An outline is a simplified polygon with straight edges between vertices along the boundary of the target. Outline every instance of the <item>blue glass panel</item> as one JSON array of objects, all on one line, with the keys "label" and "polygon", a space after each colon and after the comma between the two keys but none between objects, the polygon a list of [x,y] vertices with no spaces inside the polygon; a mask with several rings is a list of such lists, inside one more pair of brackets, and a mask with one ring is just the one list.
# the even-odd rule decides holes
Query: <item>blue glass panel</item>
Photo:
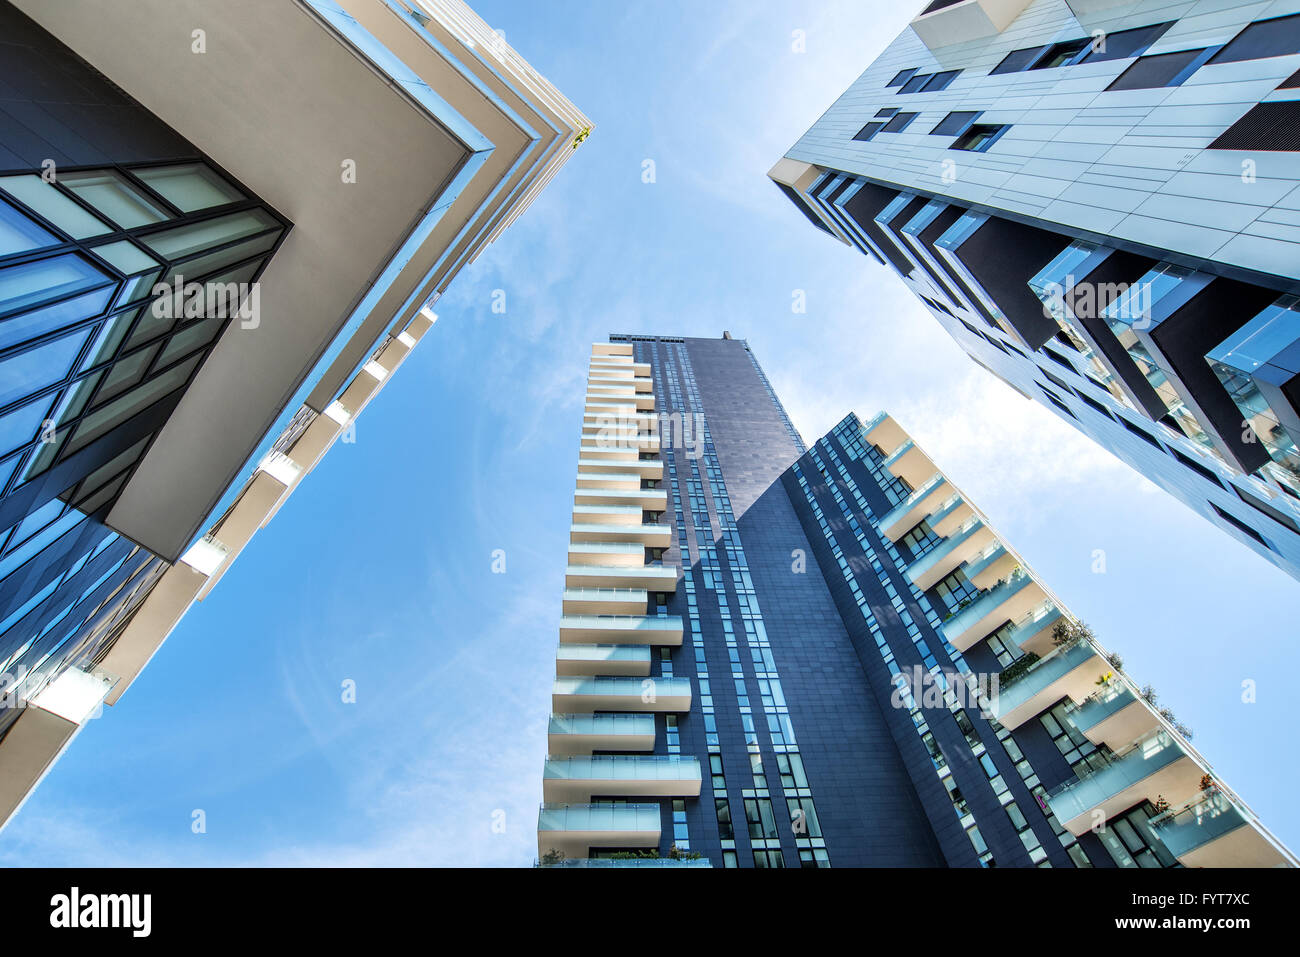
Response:
[{"label": "blue glass panel", "polygon": [[105,310],[115,287],[110,286],[22,315],[9,318],[0,323],[0,349],[5,349],[56,330],[61,327],[97,316]]},{"label": "blue glass panel", "polygon": [[0,361],[0,406],[5,406],[37,391],[60,382],[68,376],[93,328],[88,328]]},{"label": "blue glass panel", "polygon": [[22,311],[50,300],[78,294],[110,282],[110,278],[79,256],[67,254],[0,269],[0,314]]},{"label": "blue glass panel", "polygon": [[49,524],[57,519],[65,507],[65,503],[60,498],[56,498],[27,515],[17,529],[10,543],[15,547]]},{"label": "blue glass panel", "polygon": [[41,551],[85,520],[85,515],[75,510],[70,510],[61,518],[30,539],[23,545],[7,554],[0,562],[0,578],[6,577]]},{"label": "blue glass panel", "polygon": [[58,244],[59,240],[26,216],[5,202],[0,201],[0,257]]},{"label": "blue glass panel", "polygon": [[37,436],[45,419],[53,404],[48,398],[30,403],[0,418],[0,455],[33,441]]}]

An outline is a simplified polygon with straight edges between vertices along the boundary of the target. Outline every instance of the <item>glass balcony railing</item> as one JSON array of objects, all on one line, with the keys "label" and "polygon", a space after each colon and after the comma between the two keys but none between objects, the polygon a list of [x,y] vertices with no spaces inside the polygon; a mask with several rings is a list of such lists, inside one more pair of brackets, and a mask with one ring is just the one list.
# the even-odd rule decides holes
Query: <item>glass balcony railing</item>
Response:
[{"label": "glass balcony railing", "polygon": [[691,693],[691,680],[684,677],[660,677],[652,678],[613,676],[558,676],[554,683],[554,695],[626,696],[640,700],[644,694],[667,698],[678,697],[689,697]]},{"label": "glass balcony railing", "polygon": [[655,718],[653,714],[644,713],[556,714],[550,716],[548,733],[584,736],[618,736],[655,737]]},{"label": "glass balcony railing", "polygon": [[1217,788],[1210,788],[1196,801],[1182,810],[1166,814],[1153,822],[1160,840],[1174,856],[1180,857],[1249,823],[1248,816]]},{"label": "glass balcony railing", "polygon": [[598,631],[630,631],[681,632],[683,628],[682,620],[679,616],[639,615],[565,615],[560,618],[560,629],[588,629]]},{"label": "glass balcony railing", "polygon": [[655,803],[643,804],[543,804],[539,808],[538,831],[615,832],[659,832],[661,827],[661,806]]},{"label": "glass balcony railing", "polygon": [[1024,569],[1017,569],[1005,579],[979,595],[969,604],[961,608],[950,618],[943,622],[943,630],[950,641],[994,612],[1004,601],[1035,582]]},{"label": "glass balcony railing", "polygon": [[908,567],[907,574],[915,583],[937,567],[942,567],[951,562],[952,554],[985,527],[978,517],[973,516],[948,536],[937,546],[923,555]]},{"label": "glass balcony railing", "polygon": [[1142,737],[1129,748],[1111,757],[1107,764],[1079,779],[1066,782],[1048,793],[1048,805],[1060,821],[1067,822],[1086,814],[1122,792],[1186,756],[1186,752],[1172,733],[1162,727]]},{"label": "glass balcony railing", "polygon": [[1099,691],[1090,696],[1070,711],[1070,717],[1072,722],[1080,732],[1086,733],[1105,720],[1137,701],[1137,697],[1129,687],[1118,679],[1114,679]]},{"label": "glass balcony railing", "polygon": [[1072,644],[1064,646],[1037,661],[1008,681],[1000,681],[994,709],[995,715],[1002,717],[1023,706],[1067,675],[1097,656],[1094,647],[1086,641],[1077,641]]},{"label": "glass balcony railing", "polygon": [[925,499],[947,484],[947,479],[940,473],[936,473],[932,478],[913,491],[910,495],[892,509],[882,518],[878,524],[881,529],[890,528],[898,522],[917,505]]},{"label": "glass balcony railing", "polygon": [[548,757],[544,764],[543,779],[578,781],[699,781],[702,776],[698,757],[681,755],[578,755],[559,757]]},{"label": "glass balcony railing", "polygon": [[643,663],[649,665],[651,658],[651,649],[649,645],[581,644],[562,644],[557,653],[557,660],[564,661]]},{"label": "glass balcony railing", "polygon": [[1048,599],[1035,607],[1013,623],[1013,627],[1003,638],[1004,644],[1009,640],[1022,649],[1026,643],[1060,620],[1061,614],[1055,603]]},{"label": "glass balcony railing", "polygon": [[687,867],[710,868],[711,864],[707,858],[691,859],[656,858],[590,858],[586,859],[571,859],[556,863],[541,866],[567,868],[652,868]]}]

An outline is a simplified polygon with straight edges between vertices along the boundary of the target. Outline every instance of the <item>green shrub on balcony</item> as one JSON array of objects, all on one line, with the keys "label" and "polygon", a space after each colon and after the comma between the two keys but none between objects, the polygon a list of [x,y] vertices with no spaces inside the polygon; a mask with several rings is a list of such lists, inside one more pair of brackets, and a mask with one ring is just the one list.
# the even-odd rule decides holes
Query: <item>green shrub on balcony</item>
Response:
[{"label": "green shrub on balcony", "polygon": [[1004,689],[1013,684],[1025,675],[1035,663],[1041,658],[1033,652],[1027,652],[1024,656],[1007,666],[998,676],[999,688]]}]

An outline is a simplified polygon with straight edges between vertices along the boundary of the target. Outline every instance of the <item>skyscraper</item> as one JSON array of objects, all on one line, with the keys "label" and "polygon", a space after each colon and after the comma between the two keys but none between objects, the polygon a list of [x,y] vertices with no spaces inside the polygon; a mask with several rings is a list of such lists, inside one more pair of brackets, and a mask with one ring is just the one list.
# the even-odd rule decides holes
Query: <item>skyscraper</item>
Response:
[{"label": "skyscraper", "polygon": [[897,272],[970,357],[1027,397],[1038,401],[1275,565],[1300,578],[1300,299],[1300,140],[1300,6],[1291,1],[1266,4],[1105,0],[938,0],[928,5],[768,174],[814,225]]},{"label": "skyscraper", "polygon": [[883,414],[864,424],[851,414],[811,448],[806,448],[745,342],[725,336],[719,340],[620,335],[593,346],[584,410],[538,829],[539,860],[548,866],[1059,866],[1292,865],[1296,862],[1194,750],[1182,728],[1146,701],[1115,655],[1079,623],[895,421]]},{"label": "skyscraper", "polygon": [[336,440],[350,441],[351,423],[436,320],[432,307],[455,275],[529,205],[591,129],[585,117],[459,0],[145,0],[113,6],[110,30],[101,4],[85,0],[0,0],[0,442],[0,822],[6,821],[84,723],[105,702],[114,705],[193,601],[202,598]]}]

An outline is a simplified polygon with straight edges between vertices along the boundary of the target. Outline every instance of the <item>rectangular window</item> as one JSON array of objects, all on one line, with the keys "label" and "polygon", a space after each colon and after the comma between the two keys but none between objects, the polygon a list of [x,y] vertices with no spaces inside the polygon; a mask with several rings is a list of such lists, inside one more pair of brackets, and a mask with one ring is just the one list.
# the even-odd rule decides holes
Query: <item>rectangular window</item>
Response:
[{"label": "rectangular window", "polygon": [[1030,48],[1012,51],[990,71],[990,75],[997,75],[1025,71],[1040,56],[1044,49],[1043,47]]},{"label": "rectangular window", "polygon": [[869,141],[885,126],[885,122],[871,122],[864,125],[852,139],[856,141]]},{"label": "rectangular window", "polygon": [[914,112],[903,112],[898,114],[894,117],[883,127],[882,132],[893,133],[900,132],[906,129],[916,117],[918,114]]},{"label": "rectangular window", "polygon": [[981,111],[955,111],[950,113],[931,130],[931,135],[960,135],[981,115]]},{"label": "rectangular window", "polygon": [[949,147],[950,149],[981,152],[988,150],[1003,134],[1010,127],[1006,125],[983,125],[977,124],[972,126]]},{"label": "rectangular window", "polygon": [[1088,37],[1054,44],[1050,46],[1044,55],[1033,63],[1030,69],[1035,70],[1059,67],[1071,62],[1092,42]]},{"label": "rectangular window", "polygon": [[1193,68],[1204,53],[1204,48],[1140,57],[1107,87],[1107,91],[1160,88],[1180,85],[1193,72]]},{"label": "rectangular window", "polygon": [[1277,101],[1261,103],[1254,107],[1209,145],[1208,149],[1233,150],[1256,150],[1270,152],[1300,152],[1300,101]]},{"label": "rectangular window", "polygon": [[1170,21],[1107,34],[1095,40],[1089,40],[1089,51],[1075,61],[1079,63],[1094,63],[1137,56],[1147,49],[1174,24]]},{"label": "rectangular window", "polygon": [[906,94],[919,92],[930,79],[932,75],[926,74],[912,76],[899,90],[899,94]]},{"label": "rectangular window", "polygon": [[888,88],[902,86],[917,72],[917,68],[910,68],[898,72],[885,86]]},{"label": "rectangular window", "polygon": [[961,70],[953,70],[951,71],[943,71],[932,75],[922,88],[925,92],[938,91],[947,88],[959,74]]},{"label": "rectangular window", "polygon": [[1232,62],[1288,55],[1300,52],[1300,13],[1254,22],[1248,25],[1218,52],[1209,62],[1214,63]]}]

